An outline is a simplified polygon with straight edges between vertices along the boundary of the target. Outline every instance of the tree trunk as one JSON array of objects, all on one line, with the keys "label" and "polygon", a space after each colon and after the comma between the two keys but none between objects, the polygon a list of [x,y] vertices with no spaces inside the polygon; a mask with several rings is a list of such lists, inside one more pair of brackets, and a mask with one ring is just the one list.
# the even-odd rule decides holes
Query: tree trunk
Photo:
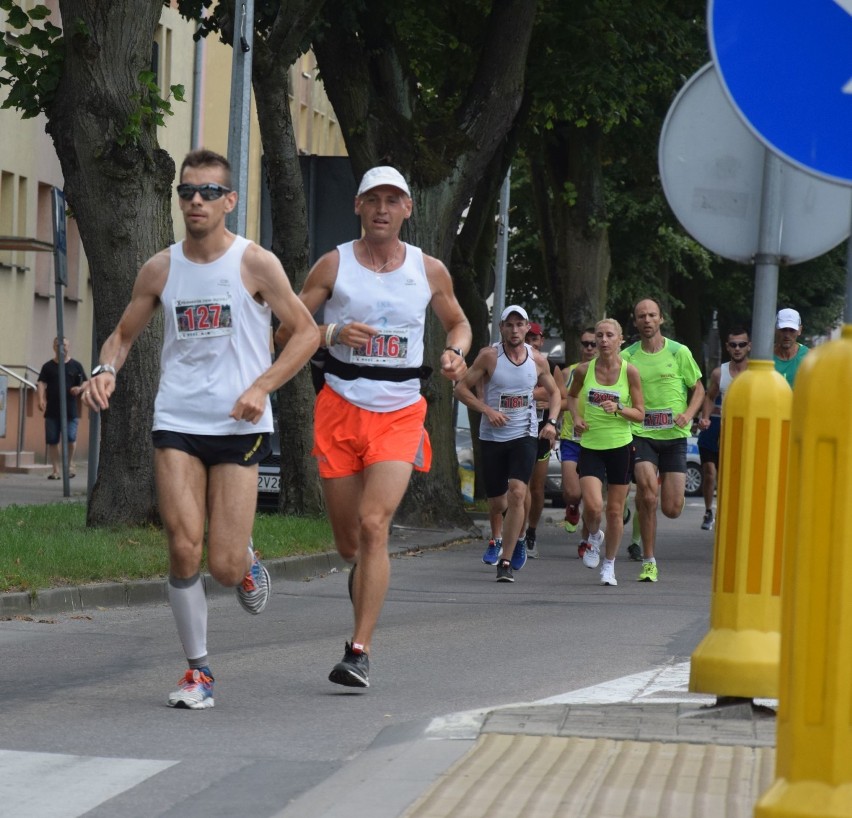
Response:
[{"label": "tree trunk", "polygon": [[[130,298],[138,267],[173,240],[170,201],[175,170],[173,160],[158,147],[155,124],[143,124],[139,138],[122,146],[116,141],[139,103],[139,73],[150,66],[152,42],[162,9],[162,0],[115,0],[107,6],[89,0],[59,0],[64,29],[64,68],[56,96],[47,113],[48,131],[54,142],[64,177],[67,202],[78,225],[92,277],[97,344],[101,346],[118,321]],[[86,516],[90,525],[141,524],[157,519],[151,436],[153,404],[158,382],[162,323],[159,318],[140,336],[120,373],[110,409],[102,416],[99,475]]]},{"label": "tree trunk", "polygon": [[[257,45],[253,81],[270,194],[273,233],[272,250],[281,261],[296,292],[300,290],[308,273],[309,253],[307,213],[304,190],[288,97],[288,68],[292,61],[289,56],[270,55],[261,41]],[[315,515],[323,512],[324,507],[317,466],[312,456],[314,391],[310,370],[307,366],[280,389],[278,395],[278,417],[281,445],[281,489],[278,510],[288,514]]]},{"label": "tree trunk", "polygon": [[[609,274],[611,265],[606,219],[601,158],[601,133],[594,124],[581,128],[563,123],[545,138],[539,173],[534,166],[532,176],[536,204],[543,227],[545,261],[566,337],[566,363],[579,359],[579,338],[583,329],[604,317]],[[559,191],[562,195],[550,195],[548,191]]]}]

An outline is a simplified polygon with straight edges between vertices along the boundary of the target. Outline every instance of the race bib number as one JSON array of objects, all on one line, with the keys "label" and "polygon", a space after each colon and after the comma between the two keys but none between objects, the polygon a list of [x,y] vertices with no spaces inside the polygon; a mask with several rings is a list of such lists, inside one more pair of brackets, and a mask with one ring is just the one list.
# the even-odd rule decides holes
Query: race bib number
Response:
[{"label": "race bib number", "polygon": [[616,391],[597,389],[590,389],[588,393],[588,403],[599,406],[606,401],[618,402],[620,399],[620,393]]},{"label": "race bib number", "polygon": [[530,405],[530,398],[529,394],[501,394],[499,397],[499,412],[506,414],[512,414],[528,410]]},{"label": "race bib number", "polygon": [[177,336],[179,340],[211,337],[232,334],[231,301],[215,298],[207,299],[181,300],[174,300],[174,314]]},{"label": "race bib number", "polygon": [[409,338],[407,330],[403,329],[399,330],[384,330],[371,338],[367,344],[351,352],[351,363],[360,365],[387,366],[398,366],[406,361]]},{"label": "race bib number", "polygon": [[643,427],[650,430],[663,429],[668,429],[673,428],[674,424],[672,410],[668,409],[646,411],[644,416]]}]

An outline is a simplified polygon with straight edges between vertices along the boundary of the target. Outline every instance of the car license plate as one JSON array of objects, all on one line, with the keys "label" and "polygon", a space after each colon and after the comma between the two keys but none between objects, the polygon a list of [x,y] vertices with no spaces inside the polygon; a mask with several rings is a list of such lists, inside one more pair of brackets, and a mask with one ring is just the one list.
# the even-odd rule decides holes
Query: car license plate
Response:
[{"label": "car license plate", "polygon": [[258,476],[258,491],[272,493],[279,491],[279,481],[280,479],[278,475],[264,475],[262,474]]}]

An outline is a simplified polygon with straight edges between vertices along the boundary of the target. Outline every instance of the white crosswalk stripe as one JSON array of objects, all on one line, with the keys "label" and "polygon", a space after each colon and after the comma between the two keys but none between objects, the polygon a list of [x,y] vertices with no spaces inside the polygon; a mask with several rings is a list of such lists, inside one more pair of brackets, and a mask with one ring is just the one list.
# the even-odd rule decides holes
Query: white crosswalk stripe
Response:
[{"label": "white crosswalk stripe", "polygon": [[25,815],[33,818],[76,818],[119,794],[136,786],[148,778],[178,763],[174,761],[94,757],[5,750],[0,750],[0,800],[3,815]]}]

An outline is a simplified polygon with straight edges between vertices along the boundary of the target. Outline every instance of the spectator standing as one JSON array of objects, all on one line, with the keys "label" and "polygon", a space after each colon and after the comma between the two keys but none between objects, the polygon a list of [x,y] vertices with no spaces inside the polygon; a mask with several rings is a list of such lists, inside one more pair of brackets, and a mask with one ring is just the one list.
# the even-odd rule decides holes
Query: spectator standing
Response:
[{"label": "spectator standing", "polygon": [[76,476],[74,463],[79,417],[79,403],[83,384],[86,380],[85,371],[81,363],[70,356],[70,342],[65,337],[60,351],[59,338],[53,340],[54,357],[42,366],[37,383],[37,399],[39,411],[44,414],[45,436],[52,471],[47,478],[51,480],[61,480],[61,415],[59,359],[62,355],[65,373],[67,446],[69,479]]}]

